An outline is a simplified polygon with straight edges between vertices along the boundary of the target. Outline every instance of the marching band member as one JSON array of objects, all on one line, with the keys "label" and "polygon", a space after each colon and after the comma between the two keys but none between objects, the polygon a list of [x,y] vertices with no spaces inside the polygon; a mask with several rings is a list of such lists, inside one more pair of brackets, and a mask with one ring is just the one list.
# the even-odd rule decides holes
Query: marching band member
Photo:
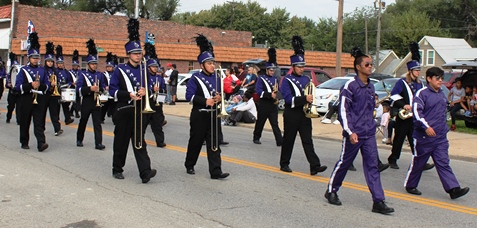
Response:
[{"label": "marching band member", "polygon": [[4,79],[8,78],[7,77],[7,72],[5,64],[2,59],[0,56],[0,101],[3,95],[4,89]]},{"label": "marching band member", "polygon": [[[51,122],[53,125],[55,133],[55,136],[61,135],[63,132],[61,125],[59,121],[60,99],[60,95],[55,96],[54,91],[58,90],[58,78],[55,66],[54,65],[55,61],[54,50],[54,46],[52,42],[47,42],[46,46],[45,63],[44,67],[47,76],[50,81],[51,86],[44,96],[45,104],[44,113],[46,118],[46,111],[49,110],[50,118]],[[45,123],[46,125],[46,121],[44,119]],[[56,79],[53,78],[56,76]]]},{"label": "marching band member", "polygon": [[274,91],[274,88],[278,88],[278,79],[274,76],[275,70],[277,66],[276,61],[276,52],[275,48],[270,48],[268,51],[269,60],[266,64],[266,74],[259,77],[256,84],[256,89],[257,93],[260,97],[260,101],[258,105],[258,116],[253,134],[253,142],[256,144],[261,144],[260,139],[262,134],[263,128],[267,119],[268,119],[273,131],[275,137],[276,145],[281,146],[283,142],[283,138],[278,123],[278,107],[275,103],[277,100],[277,91]]},{"label": "marching band member", "polygon": [[[146,147],[143,128],[140,124],[140,120],[142,115],[142,105],[141,99],[146,99],[144,97],[146,93],[142,83],[144,83],[146,75],[143,75],[144,66],[141,62],[143,56],[139,36],[139,20],[130,18],[128,23],[129,41],[125,46],[128,59],[127,63],[121,64],[116,68],[111,78],[109,92],[114,98],[116,102],[116,111],[113,117],[113,123],[115,123],[113,149],[113,167],[112,169],[113,177],[117,179],[124,179],[123,170],[126,160],[130,140],[131,141],[139,172],[142,183],[147,183],[156,175],[157,171],[151,168],[151,162]],[[136,145],[141,142],[142,146]]]},{"label": "marching band member", "polygon": [[339,120],[343,128],[343,133],[342,148],[340,158],[336,164],[330,178],[325,195],[325,197],[331,205],[341,205],[337,192],[341,186],[349,167],[352,163],[360,149],[362,154],[364,175],[369,189],[372,195],[373,202],[372,212],[384,214],[389,214],[395,211],[393,208],[389,208],[384,202],[385,198],[384,192],[381,184],[377,158],[378,150],[375,136],[376,132],[376,122],[373,117],[375,102],[375,89],[369,78],[372,72],[372,59],[368,56],[362,53],[359,48],[355,48],[350,52],[355,59],[354,68],[357,76],[347,82],[341,89],[340,93]]},{"label": "marching band member", "polygon": [[31,120],[33,117],[34,131],[35,136],[37,139],[37,147],[39,152],[45,151],[48,147],[44,133],[45,129],[44,120],[45,119],[44,110],[45,106],[43,96],[49,89],[50,85],[44,68],[39,65],[40,60],[40,56],[39,52],[40,46],[37,33],[34,32],[29,35],[30,46],[28,52],[28,57],[29,63],[21,68],[16,78],[15,87],[16,91],[20,93],[19,102],[20,104],[18,108],[20,116],[20,141],[22,149],[29,149],[29,132]]},{"label": "marching band member", "polygon": [[[73,82],[71,74],[65,69],[64,64],[64,60],[62,52],[62,47],[61,45],[57,45],[56,49],[56,53],[57,75],[57,79],[59,83],[58,88],[59,92],[61,92],[61,88],[69,88],[71,87]],[[70,124],[75,121],[71,118],[69,107],[71,102],[60,102],[63,110],[63,112],[65,119],[64,121],[66,125]]]},{"label": "marching band member", "polygon": [[304,89],[311,79],[303,74],[305,64],[303,42],[300,36],[293,36],[292,42],[295,54],[290,57],[293,70],[293,72],[285,76],[280,87],[280,91],[285,101],[285,109],[283,114],[284,122],[284,129],[283,144],[281,149],[280,166],[280,170],[284,172],[293,172],[289,166],[292,153],[297,132],[299,132],[304,150],[308,161],[310,164],[310,174],[315,175],[326,170],[328,166],[322,166],[318,157],[314,150],[312,135],[312,124],[311,119],[306,117],[303,108],[304,105],[312,102],[314,96],[310,95],[304,96]]},{"label": "marching band member", "polygon": [[88,67],[88,69],[84,71],[78,76],[78,80],[76,86],[76,93],[82,97],[81,112],[81,116],[77,131],[77,146],[82,148],[83,144],[84,134],[90,114],[92,115],[95,141],[95,149],[102,150],[106,149],[102,142],[101,110],[99,100],[99,94],[104,90],[106,86],[103,80],[103,76],[97,69],[97,51],[94,40],[90,39],[87,43],[88,55],[86,59]]},{"label": "marching band member", "polygon": [[[80,64],[79,59],[79,54],[78,50],[75,49],[72,56],[72,69],[68,72],[70,72],[72,79],[72,84],[71,88],[76,88],[76,85],[78,78],[81,74]],[[70,115],[73,116],[73,112],[76,114],[74,115],[76,118],[80,118],[80,117],[79,113],[81,109],[81,96],[78,94],[76,94],[76,102],[73,102],[73,103],[70,110]]]},{"label": "marching band member", "polygon": [[206,141],[207,155],[209,166],[209,172],[212,179],[222,179],[228,177],[230,173],[223,173],[221,167],[221,155],[220,143],[218,139],[220,121],[217,117],[217,111],[212,111],[213,109],[217,110],[217,103],[221,101],[219,93],[221,89],[220,83],[221,79],[215,73],[215,62],[212,45],[204,35],[200,34],[196,38],[196,42],[200,49],[200,53],[198,56],[198,61],[201,67],[202,71],[193,74],[187,84],[186,95],[186,100],[193,105],[190,116],[190,135],[185,162],[186,172],[191,175],[195,174],[194,166],[196,165],[204,138]]},{"label": "marching band member", "polygon": [[13,111],[16,107],[17,108],[16,115],[16,121],[18,125],[20,124],[19,111],[18,103],[19,94],[12,85],[11,76],[13,68],[14,70],[15,65],[19,65],[16,55],[12,52],[10,52],[9,54],[10,64],[11,68],[8,75],[7,76],[7,81],[6,86],[9,90],[9,92],[7,98],[8,105],[7,106],[7,112],[6,123],[10,123],[10,121],[12,117]]},{"label": "marching band member", "polygon": [[[106,84],[106,91],[109,91],[109,87],[110,81],[111,76],[114,71],[115,65],[114,61],[114,57],[111,52],[108,52],[106,58],[106,70],[103,74],[104,79],[103,79]],[[114,103],[115,105],[113,98],[109,98],[107,102],[102,103],[101,114],[101,123],[104,123],[106,115],[107,114],[109,118],[112,114],[112,109],[114,109]]]},{"label": "marching band member", "polygon": [[157,74],[159,66],[157,59],[156,51],[154,45],[147,43],[145,45],[145,57],[147,60],[147,66],[150,91],[156,95],[151,94],[150,103],[152,107],[155,112],[153,113],[145,114],[143,122],[145,131],[150,122],[151,128],[156,142],[156,146],[162,148],[166,146],[164,142],[165,139],[162,124],[164,121],[163,106],[163,102],[158,103],[154,98],[158,99],[157,98],[157,93],[165,93],[167,92],[164,79]]}]

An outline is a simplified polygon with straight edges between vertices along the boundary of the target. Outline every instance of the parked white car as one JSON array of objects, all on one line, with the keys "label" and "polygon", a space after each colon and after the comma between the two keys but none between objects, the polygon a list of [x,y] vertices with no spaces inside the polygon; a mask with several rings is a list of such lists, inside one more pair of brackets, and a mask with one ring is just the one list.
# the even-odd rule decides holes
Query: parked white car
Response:
[{"label": "parked white car", "polygon": [[[355,77],[335,77],[317,86],[315,93],[317,107],[317,111],[322,115],[323,115],[328,111],[329,107],[329,103],[337,100],[339,95],[340,89],[342,87],[346,84],[346,82]],[[380,81],[371,78],[371,83],[375,84]]]},{"label": "parked white car", "polygon": [[180,101],[184,101],[186,100],[185,97],[187,85],[187,83],[190,78],[192,74],[179,74],[178,77],[177,94],[177,100]]}]

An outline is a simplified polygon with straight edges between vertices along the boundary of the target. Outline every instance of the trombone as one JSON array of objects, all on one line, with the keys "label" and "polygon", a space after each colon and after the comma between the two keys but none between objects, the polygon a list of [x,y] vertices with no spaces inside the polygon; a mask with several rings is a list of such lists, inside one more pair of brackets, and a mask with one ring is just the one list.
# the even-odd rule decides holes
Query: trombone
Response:
[{"label": "trombone", "polygon": [[[97,93],[96,91],[94,94],[94,98],[96,101],[96,107],[100,107],[101,105],[100,99],[99,88]],[[99,82],[96,74],[95,79],[94,86],[99,86]]]},{"label": "trombone", "polygon": [[[225,76],[222,70],[221,66],[220,65],[218,70],[215,70],[216,76],[219,76],[220,82],[220,86],[221,90],[220,94],[221,98],[220,104],[218,104],[217,104],[215,110],[214,108],[210,109],[211,115],[210,114],[211,122],[211,130],[212,132],[210,138],[211,136],[211,150],[215,152],[218,151],[219,147],[219,124],[221,124],[217,122],[217,119],[221,119],[230,115],[226,112],[225,107],[224,90],[223,92],[224,80]],[[220,105],[221,112],[219,114],[218,111],[219,105]],[[215,90],[216,92],[219,86],[217,83],[216,86]],[[211,92],[211,96],[213,97],[213,92]],[[215,137],[214,134],[214,129],[215,131]],[[214,125],[215,122],[215,127]]]},{"label": "trombone", "polygon": [[[149,90],[148,84],[148,80],[147,67],[145,67],[147,63],[147,62],[144,57],[140,63],[140,73],[141,71],[140,77],[141,84],[142,86],[143,82],[144,79],[145,96],[144,94],[145,100],[145,107],[141,111],[139,119],[140,129],[140,133],[139,138],[138,140],[137,117],[137,112],[138,110],[137,105],[137,100],[134,100],[134,148],[137,149],[142,149],[143,145],[144,138],[143,129],[143,114],[155,113],[155,111],[150,107],[149,96],[148,90]],[[142,103],[143,99],[141,99],[140,104],[142,108]],[[136,95],[138,95],[138,92],[136,87]]]}]

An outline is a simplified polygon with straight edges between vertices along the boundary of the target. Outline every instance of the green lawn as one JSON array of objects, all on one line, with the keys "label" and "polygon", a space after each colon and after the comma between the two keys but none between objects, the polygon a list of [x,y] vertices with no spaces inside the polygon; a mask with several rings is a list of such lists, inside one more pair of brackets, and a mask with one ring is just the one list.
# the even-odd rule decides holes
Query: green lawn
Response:
[{"label": "green lawn", "polygon": [[[456,120],[456,130],[454,131],[458,132],[472,134],[477,134],[477,129],[473,128],[468,128],[465,126],[465,122],[462,120]],[[449,128],[450,130],[451,125],[451,121],[447,121]]]}]

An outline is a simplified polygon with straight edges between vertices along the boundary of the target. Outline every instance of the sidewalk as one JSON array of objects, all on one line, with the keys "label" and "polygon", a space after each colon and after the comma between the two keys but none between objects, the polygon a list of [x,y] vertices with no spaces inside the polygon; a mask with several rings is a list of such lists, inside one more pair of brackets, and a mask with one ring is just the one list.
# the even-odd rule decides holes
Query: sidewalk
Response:
[{"label": "sidewalk", "polygon": [[[476,135],[453,132],[449,132],[448,137],[450,144],[449,155],[453,158],[475,162],[477,162],[477,137]],[[340,141],[342,140],[341,134],[342,130],[341,125],[327,124],[321,124],[321,117],[312,120],[313,126],[313,137],[317,138]],[[167,115],[171,115],[185,117],[189,117],[191,108],[192,106],[186,102],[177,102],[175,106],[168,105],[164,105],[163,109],[167,120]],[[391,146],[387,145],[381,143],[382,135],[377,136],[378,147],[381,149],[387,149],[391,150]],[[239,123],[239,127],[254,128],[254,124]],[[278,119],[280,128],[283,132],[283,118],[280,113]],[[263,130],[271,131],[271,128],[267,121]],[[409,146],[404,145],[403,151],[410,152]]]}]

